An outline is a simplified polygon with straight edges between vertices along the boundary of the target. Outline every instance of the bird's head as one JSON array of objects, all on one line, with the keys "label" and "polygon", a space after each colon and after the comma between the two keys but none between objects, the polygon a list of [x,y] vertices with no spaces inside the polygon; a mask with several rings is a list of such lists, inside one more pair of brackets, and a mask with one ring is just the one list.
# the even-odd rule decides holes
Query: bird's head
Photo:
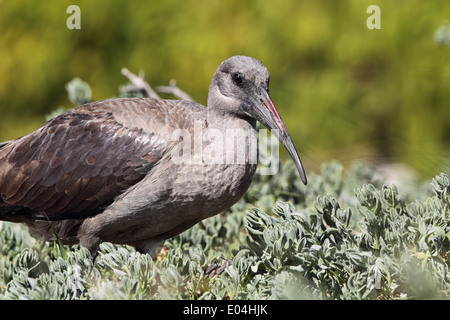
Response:
[{"label": "bird's head", "polygon": [[307,183],[306,175],[297,151],[286,127],[270,97],[269,92],[269,73],[266,67],[258,60],[244,56],[234,56],[225,60],[218,68],[212,80],[209,91],[208,100],[208,107],[217,109],[221,114],[230,114],[244,118],[252,118],[260,122],[274,134],[275,134],[288,151],[294,161],[303,183]]}]

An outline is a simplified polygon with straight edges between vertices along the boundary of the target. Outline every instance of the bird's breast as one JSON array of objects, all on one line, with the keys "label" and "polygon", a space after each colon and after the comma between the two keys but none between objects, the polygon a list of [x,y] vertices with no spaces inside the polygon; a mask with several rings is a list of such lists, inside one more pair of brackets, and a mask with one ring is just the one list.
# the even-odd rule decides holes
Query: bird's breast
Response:
[{"label": "bird's breast", "polygon": [[192,215],[200,215],[204,218],[214,215],[230,207],[242,197],[249,187],[252,181],[256,168],[256,164],[236,164],[234,165],[221,164],[213,166],[207,165],[193,165],[189,167],[184,167],[178,175],[173,187],[173,200],[177,203],[183,204],[186,209],[193,208]]},{"label": "bird's breast", "polygon": [[256,132],[252,126],[235,127],[231,126],[227,128],[203,127],[200,133],[194,133],[194,137],[184,138],[173,150],[171,160],[177,168],[177,176],[173,187],[174,198],[183,203],[192,202],[197,210],[200,210],[205,217],[216,214],[228,208],[240,199],[251,184],[256,168],[258,160]]}]

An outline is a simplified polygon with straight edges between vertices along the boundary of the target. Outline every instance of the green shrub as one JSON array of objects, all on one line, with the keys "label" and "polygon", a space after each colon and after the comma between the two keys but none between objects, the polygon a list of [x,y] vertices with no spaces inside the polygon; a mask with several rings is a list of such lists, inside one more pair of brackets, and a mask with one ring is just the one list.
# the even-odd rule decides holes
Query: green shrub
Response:
[{"label": "green shrub", "polygon": [[[225,213],[206,220],[180,235],[166,241],[165,246],[156,259],[140,254],[130,247],[102,243],[98,258],[92,263],[89,252],[78,246],[67,247],[67,258],[62,258],[56,245],[37,241],[30,237],[23,226],[3,223],[0,230],[0,298],[5,299],[259,299],[406,299],[448,298],[450,287],[450,226],[449,222],[450,180],[446,174],[439,175],[431,182],[429,195],[424,201],[418,200],[405,201],[406,197],[413,200],[413,193],[403,195],[396,186],[381,186],[371,168],[357,164],[345,174],[338,162],[324,164],[321,175],[310,177],[311,184],[306,188],[297,182],[295,167],[284,165],[279,175],[271,177],[257,175],[253,184],[244,198]],[[350,185],[356,181],[365,182],[350,195]],[[263,205],[255,208],[250,201],[257,198]],[[416,191],[423,192],[420,185]]]},{"label": "green shrub", "polygon": [[[302,184],[291,161],[282,164],[279,174],[272,176],[260,175],[258,171],[250,188],[240,201],[222,214],[207,219],[181,234],[167,241],[156,259],[137,252],[131,247],[103,243],[94,264],[87,250],[78,246],[64,247],[51,243],[43,243],[32,238],[23,225],[2,222],[0,226],[0,299],[413,299],[446,298],[450,297],[450,177],[443,172],[428,183],[409,181],[401,187],[382,183],[387,180],[375,167],[356,162],[346,172],[340,163],[334,161],[323,164],[319,175],[310,174],[308,187]],[[66,87],[75,101],[90,100],[90,88],[86,83],[76,80]]]}]

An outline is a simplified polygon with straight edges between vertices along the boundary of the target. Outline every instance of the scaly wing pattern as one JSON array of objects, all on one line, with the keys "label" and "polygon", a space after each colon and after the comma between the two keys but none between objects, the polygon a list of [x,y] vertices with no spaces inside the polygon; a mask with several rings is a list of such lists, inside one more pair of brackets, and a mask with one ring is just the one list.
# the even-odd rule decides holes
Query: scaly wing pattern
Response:
[{"label": "scaly wing pattern", "polygon": [[[70,218],[78,219],[94,215],[113,202],[115,197],[142,179],[163,156],[167,141],[155,132],[117,121],[114,115],[117,105],[110,105],[107,100],[73,109],[51,120],[35,132],[15,140],[0,144],[0,219],[17,222],[21,222],[31,219],[45,219],[58,220]],[[126,108],[129,104],[136,108],[134,101],[124,99],[120,108]],[[132,119],[133,108],[128,113]]]}]

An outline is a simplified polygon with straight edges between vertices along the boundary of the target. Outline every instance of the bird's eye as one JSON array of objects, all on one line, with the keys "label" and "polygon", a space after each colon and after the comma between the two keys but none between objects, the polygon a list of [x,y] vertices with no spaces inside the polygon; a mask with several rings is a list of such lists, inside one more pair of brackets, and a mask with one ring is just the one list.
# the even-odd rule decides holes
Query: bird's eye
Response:
[{"label": "bird's eye", "polygon": [[243,78],[242,77],[239,73],[233,73],[232,76],[232,80],[234,84],[238,86],[242,86],[243,82]]}]

